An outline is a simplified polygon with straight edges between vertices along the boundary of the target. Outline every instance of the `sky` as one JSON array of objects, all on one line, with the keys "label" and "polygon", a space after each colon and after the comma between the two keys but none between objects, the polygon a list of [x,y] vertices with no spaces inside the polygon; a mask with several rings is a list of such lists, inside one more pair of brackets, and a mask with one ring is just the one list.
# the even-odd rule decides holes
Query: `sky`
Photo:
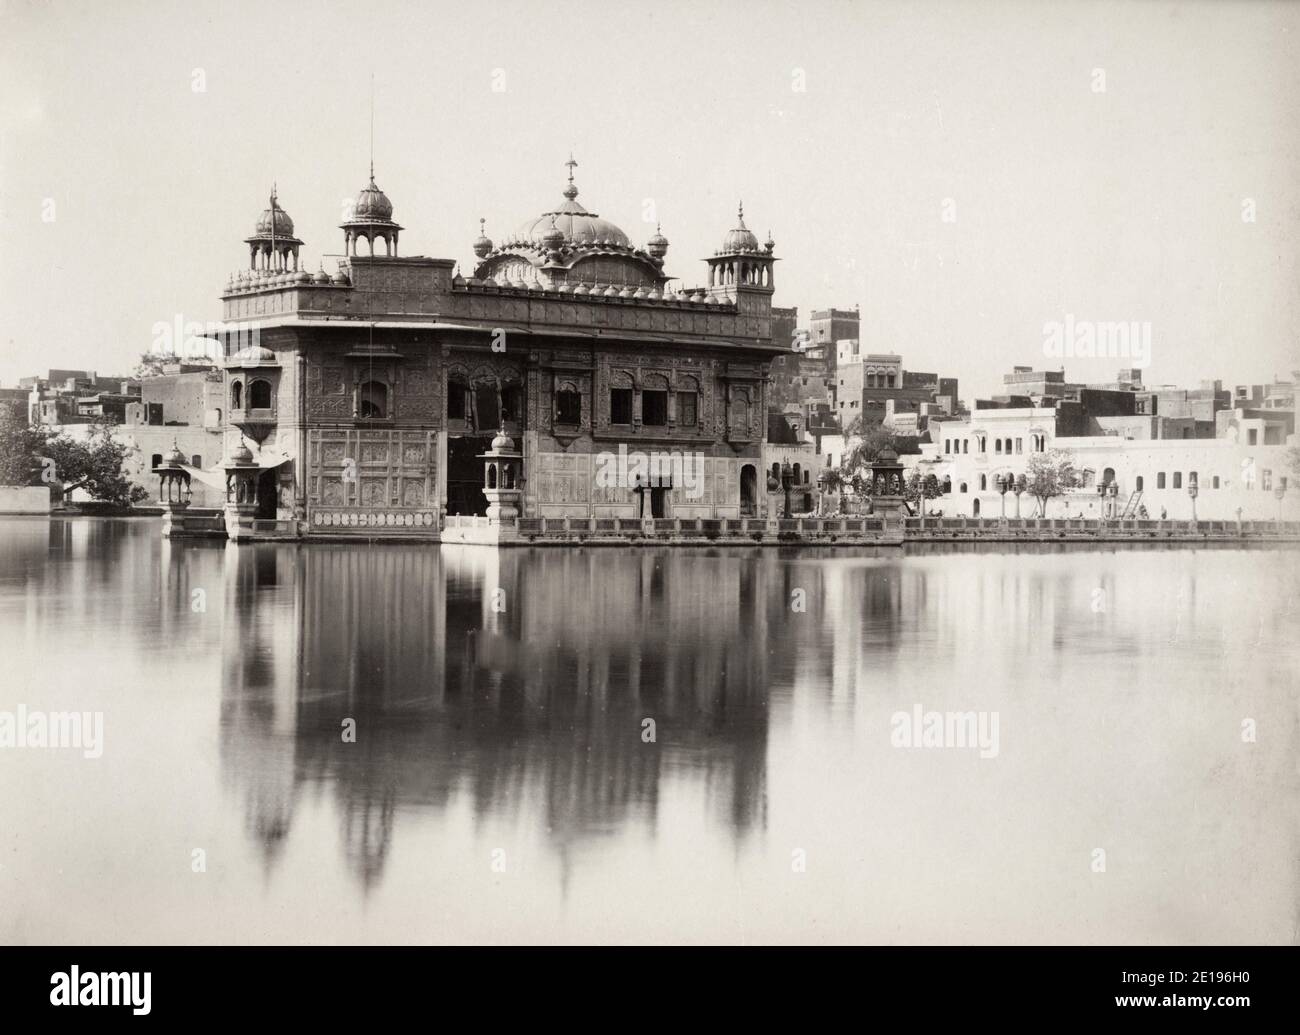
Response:
[{"label": "sky", "polygon": [[669,242],[666,272],[696,286],[743,198],[747,225],[777,243],[776,304],[801,310],[860,305],[864,349],[902,354],[904,368],[960,377],[963,398],[995,394],[1012,365],[1066,369],[1070,380],[1110,381],[1128,357],[1061,358],[1046,346],[1048,324],[1135,323],[1151,336],[1147,384],[1258,383],[1299,369],[1300,5],[1277,3],[1011,3],[663,2],[463,3],[206,2],[0,2],[0,385],[58,366],[125,374],[153,343],[157,323],[217,321],[226,278],[248,263],[245,244],[273,184],[295,223],[307,268],[334,267],[344,203],[368,180],[373,75],[375,177],[395,205],[403,252],[471,261],[480,216],[497,238],[558,205],[572,150],[580,201],[643,244],[659,221]]}]

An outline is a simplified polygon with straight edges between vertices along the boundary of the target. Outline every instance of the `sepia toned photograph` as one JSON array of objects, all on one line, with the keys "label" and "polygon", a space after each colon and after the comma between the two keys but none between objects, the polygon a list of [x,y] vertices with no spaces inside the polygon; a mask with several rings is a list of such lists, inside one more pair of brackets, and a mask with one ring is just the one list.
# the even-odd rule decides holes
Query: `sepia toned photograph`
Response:
[{"label": "sepia toned photograph", "polygon": [[[163,965],[113,964],[112,947],[615,946],[1294,948],[1300,941],[1300,455],[1295,396],[1300,373],[1300,3],[665,0],[660,4],[3,0],[0,30],[0,945],[43,955],[32,994],[46,1004],[164,1017]],[[1249,967],[1211,967],[1194,955],[1158,974],[1117,962],[1108,1007],[1250,1008]]]}]

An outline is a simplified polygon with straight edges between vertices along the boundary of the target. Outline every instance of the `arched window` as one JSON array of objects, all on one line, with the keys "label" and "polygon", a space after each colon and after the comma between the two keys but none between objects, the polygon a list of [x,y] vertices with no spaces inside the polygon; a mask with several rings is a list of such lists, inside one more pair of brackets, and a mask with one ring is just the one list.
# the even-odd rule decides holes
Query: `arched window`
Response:
[{"label": "arched window", "polygon": [[1135,486],[1137,491],[1139,492],[1143,491],[1144,485],[1144,480],[1142,476],[1137,476],[1135,480]]},{"label": "arched window", "polygon": [[1157,489],[1164,489],[1166,486],[1166,476],[1165,472],[1159,472],[1157,475]]},{"label": "arched window", "polygon": [[960,493],[967,493],[968,489],[966,482],[960,482]]},{"label": "arched window", "polygon": [[1103,472],[1103,484],[1108,485],[1116,481],[1116,478],[1114,469],[1110,467],[1106,467]]},{"label": "arched window", "polygon": [[489,464],[487,470],[487,487],[494,490],[497,486],[497,473],[496,464]]},{"label": "arched window", "polygon": [[987,487],[987,478],[985,474],[981,474],[979,479],[979,483],[980,491],[986,491]]},{"label": "arched window", "polygon": [[945,476],[942,486],[942,492],[945,494],[950,494],[952,490],[952,482],[950,476]]},{"label": "arched window", "polygon": [[1220,489],[1220,480],[1219,476],[1214,476],[1212,480],[1212,489]]},{"label": "arched window", "polygon": [[200,469],[202,468],[202,457],[198,454],[194,454],[191,459],[191,466]]},{"label": "arched window", "polygon": [[799,483],[802,481],[801,472],[801,465],[796,462],[793,466],[793,476],[795,483]]},{"label": "arched window", "polygon": [[162,454],[152,454],[151,459],[151,468],[156,468],[160,466],[162,462]]},{"label": "arched window", "polygon": [[1000,454],[1002,451],[1002,440],[998,437],[995,441],[995,453]]},{"label": "arched window", "polygon": [[366,381],[360,387],[358,412],[360,417],[368,419],[381,419],[387,416],[387,402],[388,390],[386,385],[377,381]]},{"label": "arched window", "polygon": [[962,453],[969,453],[969,440],[965,440],[962,444]]},{"label": "arched window", "polygon": [[560,424],[578,426],[581,422],[581,394],[570,386],[556,392],[556,423]]},{"label": "arched window", "polygon": [[779,462],[773,462],[771,470],[771,477],[779,484],[781,475]]},{"label": "arched window", "polygon": [[249,385],[248,400],[250,409],[270,409],[272,405],[272,393],[270,383],[263,379],[253,380]]},{"label": "arched window", "polygon": [[465,420],[467,415],[467,399],[469,391],[468,385],[465,381],[455,378],[449,378],[447,390],[447,419],[452,420]]},{"label": "arched window", "polygon": [[944,453],[946,454],[951,453],[951,440],[946,439],[944,443]]},{"label": "arched window", "polygon": [[242,408],[242,382],[237,380],[232,382],[231,387],[231,409],[238,410]]},{"label": "arched window", "polygon": [[1173,489],[1182,489],[1182,472],[1173,472]]},{"label": "arched window", "polygon": [[501,394],[501,421],[520,421],[522,412],[522,390],[520,384],[507,384],[502,387]]},{"label": "arched window", "polygon": [[810,484],[810,470],[804,470],[803,475],[803,484]]}]

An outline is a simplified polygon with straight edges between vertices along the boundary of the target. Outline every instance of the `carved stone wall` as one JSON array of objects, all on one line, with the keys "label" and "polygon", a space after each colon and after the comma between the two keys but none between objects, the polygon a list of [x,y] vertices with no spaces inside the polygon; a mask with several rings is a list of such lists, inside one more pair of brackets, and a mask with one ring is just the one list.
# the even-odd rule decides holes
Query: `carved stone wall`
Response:
[{"label": "carved stone wall", "polygon": [[[380,524],[407,528],[414,532],[437,532],[439,506],[437,469],[438,431],[391,428],[310,428],[308,432],[308,515],[314,529],[321,524],[312,515],[316,512],[345,515],[355,512],[381,515]],[[339,522],[338,528],[374,528],[375,521],[367,517],[359,521]],[[425,520],[427,514],[435,516],[432,522]],[[407,515],[414,515],[416,520],[406,521]]]}]

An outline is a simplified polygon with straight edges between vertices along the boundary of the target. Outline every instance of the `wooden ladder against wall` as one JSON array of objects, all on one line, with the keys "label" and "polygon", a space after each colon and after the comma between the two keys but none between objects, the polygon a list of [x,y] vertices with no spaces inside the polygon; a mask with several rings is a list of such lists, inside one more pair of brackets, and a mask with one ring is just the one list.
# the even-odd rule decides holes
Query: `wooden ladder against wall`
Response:
[{"label": "wooden ladder against wall", "polygon": [[1127,519],[1135,516],[1142,496],[1142,490],[1135,490],[1131,494],[1121,515],[1121,519]]}]

